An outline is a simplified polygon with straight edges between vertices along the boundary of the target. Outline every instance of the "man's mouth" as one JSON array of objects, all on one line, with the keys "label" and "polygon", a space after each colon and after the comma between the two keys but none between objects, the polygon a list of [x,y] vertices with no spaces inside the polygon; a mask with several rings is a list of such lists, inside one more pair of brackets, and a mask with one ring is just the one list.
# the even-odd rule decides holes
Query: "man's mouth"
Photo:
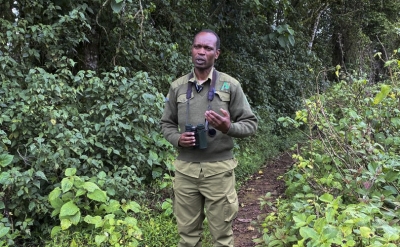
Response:
[{"label": "man's mouth", "polygon": [[205,59],[197,58],[195,59],[197,60],[195,60],[197,64],[201,64],[205,63]]}]

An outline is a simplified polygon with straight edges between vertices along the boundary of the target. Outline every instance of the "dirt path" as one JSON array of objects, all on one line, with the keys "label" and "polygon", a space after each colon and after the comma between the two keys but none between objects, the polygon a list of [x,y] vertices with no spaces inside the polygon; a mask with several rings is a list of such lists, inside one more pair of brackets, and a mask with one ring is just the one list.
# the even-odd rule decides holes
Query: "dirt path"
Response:
[{"label": "dirt path", "polygon": [[287,153],[283,153],[278,157],[268,163],[260,169],[260,172],[253,174],[238,192],[239,202],[240,206],[238,215],[234,222],[233,227],[235,239],[235,247],[254,247],[253,239],[261,237],[261,234],[256,222],[260,222],[259,217],[268,213],[265,209],[261,209],[259,198],[263,197],[269,192],[271,192],[273,200],[284,194],[285,188],[284,181],[277,179],[281,176],[290,168],[293,162],[291,155]]}]

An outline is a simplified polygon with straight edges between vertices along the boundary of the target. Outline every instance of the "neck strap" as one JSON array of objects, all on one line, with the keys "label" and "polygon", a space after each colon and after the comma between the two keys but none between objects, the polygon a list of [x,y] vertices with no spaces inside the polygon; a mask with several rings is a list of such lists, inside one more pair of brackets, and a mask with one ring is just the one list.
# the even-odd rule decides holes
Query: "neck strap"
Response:
[{"label": "neck strap", "polygon": [[[215,86],[217,74],[217,72],[214,68],[213,71],[212,78],[208,94],[208,100],[211,101],[213,100],[215,92]],[[194,75],[192,71],[191,74],[189,76],[188,86],[186,95],[186,99],[188,100],[191,98],[192,90],[192,82],[189,81],[194,77]]]},{"label": "neck strap", "polygon": [[[216,69],[213,69],[212,79],[210,85],[208,93],[208,108],[210,111],[211,107],[211,101],[213,100],[215,93],[215,86],[217,78],[217,73]],[[190,75],[189,74],[189,78],[188,85],[186,95],[187,102],[186,117],[186,124],[188,124],[189,112],[189,102],[191,97],[192,91],[192,83],[190,80],[194,77],[194,73],[192,71]]]}]

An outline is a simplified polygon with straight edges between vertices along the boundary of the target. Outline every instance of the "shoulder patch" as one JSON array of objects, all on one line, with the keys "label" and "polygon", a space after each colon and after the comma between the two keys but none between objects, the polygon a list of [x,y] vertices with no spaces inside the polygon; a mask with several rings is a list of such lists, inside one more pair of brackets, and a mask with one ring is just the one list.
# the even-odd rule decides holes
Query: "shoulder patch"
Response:
[{"label": "shoulder patch", "polygon": [[222,85],[220,90],[222,91],[226,91],[229,90],[230,86],[230,84],[229,83],[225,81],[224,83],[223,81],[223,85]]}]

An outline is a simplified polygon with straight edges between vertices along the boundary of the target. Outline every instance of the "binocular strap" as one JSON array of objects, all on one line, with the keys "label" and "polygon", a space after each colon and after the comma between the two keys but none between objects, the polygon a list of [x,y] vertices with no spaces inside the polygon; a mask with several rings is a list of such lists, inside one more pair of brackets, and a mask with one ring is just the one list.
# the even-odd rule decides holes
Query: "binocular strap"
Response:
[{"label": "binocular strap", "polygon": [[[212,109],[211,108],[211,101],[213,100],[215,93],[215,86],[217,78],[217,72],[215,68],[213,70],[212,78],[208,93],[208,110]],[[189,118],[189,114],[190,110],[189,103],[191,97],[192,91],[192,82],[190,82],[190,78],[191,80],[194,76],[193,71],[189,76],[188,86],[187,88],[186,97],[187,101],[186,114],[186,124],[188,124]],[[207,127],[208,130],[208,123],[206,123]]]}]

